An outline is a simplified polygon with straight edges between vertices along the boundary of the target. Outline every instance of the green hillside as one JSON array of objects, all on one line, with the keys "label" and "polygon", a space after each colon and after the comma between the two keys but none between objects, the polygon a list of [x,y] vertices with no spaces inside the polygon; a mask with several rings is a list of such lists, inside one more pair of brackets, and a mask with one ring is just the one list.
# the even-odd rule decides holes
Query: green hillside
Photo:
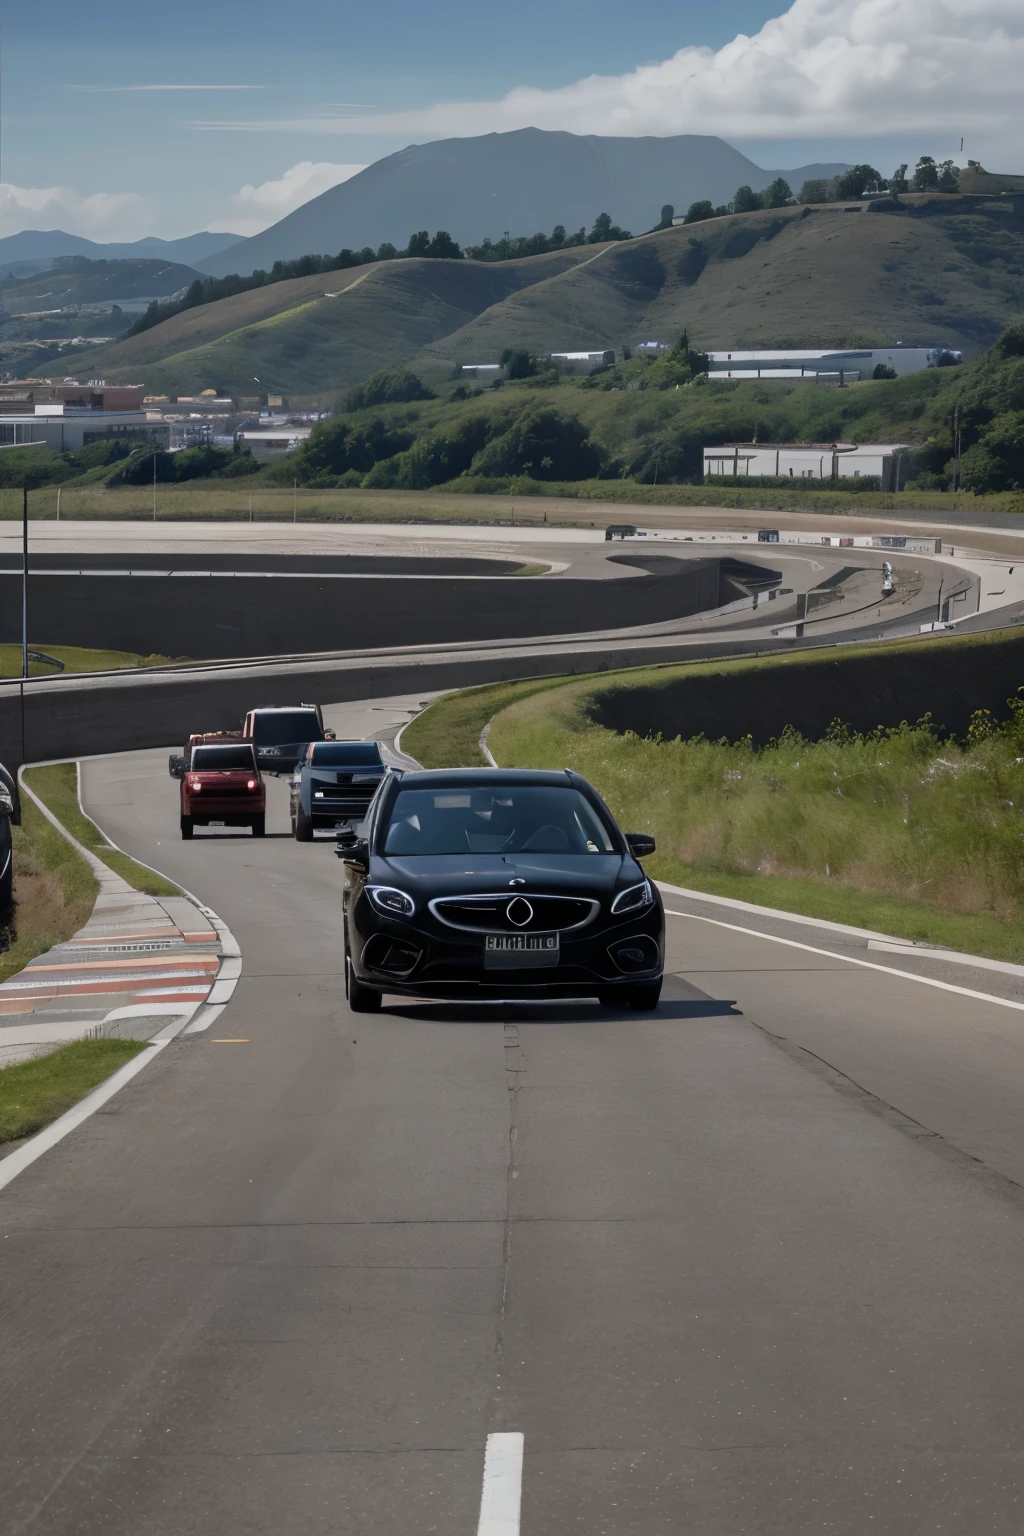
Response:
[{"label": "green hillside", "polygon": [[536,351],[633,346],[643,339],[673,340],[685,326],[698,347],[939,343],[976,357],[1024,308],[1024,196],[915,196],[900,203],[830,204],[725,216],[602,247],[585,247],[509,262],[401,260],[280,282],[187,311],[129,339],[90,354],[90,371],[142,379],[153,393],[190,393],[206,387],[248,394],[253,374],[292,395],[331,394],[388,365],[411,364],[436,388],[456,362],[494,361],[506,346]]},{"label": "green hillside", "polygon": [[143,380],[152,393],[190,393],[206,387],[247,395],[254,373],[273,388],[301,394],[328,393],[359,380],[381,366],[401,362],[524,287],[548,280],[594,258],[606,247],[589,246],[503,263],[419,259],[399,260],[275,283],[186,311],[112,347],[89,352],[90,368]]},{"label": "green hillside", "polygon": [[977,356],[1024,308],[1024,198],[991,200],[947,197],[911,200],[900,211],[873,211],[866,205],[828,205],[728,216],[660,232],[609,249],[600,261],[496,305],[463,328],[426,348],[421,362],[455,362],[517,346],[539,351],[632,345],[645,338],[673,340],[685,326],[695,345],[712,349],[782,345],[831,346],[934,342]]}]

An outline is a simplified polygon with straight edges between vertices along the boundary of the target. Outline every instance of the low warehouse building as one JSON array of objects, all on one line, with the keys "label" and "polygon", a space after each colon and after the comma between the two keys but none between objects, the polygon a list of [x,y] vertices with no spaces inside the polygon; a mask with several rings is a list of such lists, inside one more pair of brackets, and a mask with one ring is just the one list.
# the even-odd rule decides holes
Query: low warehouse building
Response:
[{"label": "low warehouse building", "polygon": [[788,349],[712,351],[708,353],[710,375],[737,379],[772,378],[792,379],[807,378],[837,383],[849,383],[871,378],[876,367],[883,366],[901,377],[934,367],[961,363],[963,354],[940,346],[924,347],[892,347],[869,349],[825,350]]},{"label": "low warehouse building", "polygon": [[759,477],[784,477],[824,481],[840,478],[878,477],[882,490],[898,489],[899,460],[909,445],[901,444],[886,445],[837,443],[827,444],[761,444],[747,443],[704,447],[704,476]]},{"label": "low warehouse building", "polygon": [[617,355],[613,349],[572,352],[554,352],[550,354],[551,360],[561,371],[573,375],[584,375],[592,373],[601,367],[615,365]]}]

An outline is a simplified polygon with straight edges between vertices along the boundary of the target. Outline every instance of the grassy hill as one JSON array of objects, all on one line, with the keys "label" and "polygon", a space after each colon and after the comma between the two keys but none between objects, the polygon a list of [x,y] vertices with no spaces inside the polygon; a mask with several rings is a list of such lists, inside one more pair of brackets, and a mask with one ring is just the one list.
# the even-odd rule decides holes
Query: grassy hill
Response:
[{"label": "grassy hill", "polygon": [[132,298],[149,298],[171,294],[191,283],[198,275],[191,267],[157,259],[93,261],[82,257],[70,257],[67,262],[27,278],[10,280],[0,288],[0,304],[7,314],[21,314],[54,310],[68,306],[95,304]]},{"label": "grassy hill", "polygon": [[436,385],[456,362],[493,361],[506,345],[542,352],[571,348],[632,346],[646,337],[672,341],[685,326],[698,347],[941,343],[976,357],[1024,308],[1024,196],[919,196],[894,205],[827,205],[726,216],[604,247],[584,247],[507,263],[403,260],[277,283],[182,313],[125,342],[89,354],[89,371],[143,380],[154,393],[189,393],[207,387],[247,394],[254,374],[292,395],[330,395],[384,366],[410,364]]},{"label": "grassy hill", "polygon": [[271,387],[299,394],[330,394],[383,366],[400,363],[520,289],[566,271],[595,257],[604,247],[589,246],[503,263],[417,259],[392,261],[273,284],[185,312],[115,346],[90,353],[90,366],[111,374],[129,372],[158,393],[187,393],[210,386],[240,394],[250,393],[253,374],[270,381]]},{"label": "grassy hill", "polygon": [[728,216],[660,232],[608,249],[601,261],[514,296],[426,349],[420,362],[455,362],[517,346],[539,351],[579,347],[621,347],[648,337],[672,341],[685,326],[697,346],[855,345],[932,341],[976,355],[1024,308],[1024,198],[991,201],[948,197],[911,201],[903,210],[880,212],[861,205],[830,205]]}]

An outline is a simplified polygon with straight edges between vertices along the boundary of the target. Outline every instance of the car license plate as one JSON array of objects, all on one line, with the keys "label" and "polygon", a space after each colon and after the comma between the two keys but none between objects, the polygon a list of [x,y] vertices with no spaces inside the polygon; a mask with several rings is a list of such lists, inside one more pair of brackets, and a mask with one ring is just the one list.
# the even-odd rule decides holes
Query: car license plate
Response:
[{"label": "car license plate", "polygon": [[514,934],[510,935],[487,935],[485,939],[484,969],[509,969],[551,967],[558,964],[560,956],[559,935],[535,935]]}]

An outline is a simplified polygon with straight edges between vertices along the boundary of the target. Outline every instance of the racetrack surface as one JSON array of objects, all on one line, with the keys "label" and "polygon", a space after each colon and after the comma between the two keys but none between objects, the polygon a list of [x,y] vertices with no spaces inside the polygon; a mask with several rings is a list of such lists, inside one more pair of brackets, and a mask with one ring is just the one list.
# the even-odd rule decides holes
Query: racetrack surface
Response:
[{"label": "racetrack surface", "polygon": [[[57,1536],[178,1536],[182,1532],[474,1536],[488,1433],[523,1433],[522,1536],[803,1536],[828,1530],[846,1536],[1016,1536],[1020,1529],[1020,1277],[1024,1254],[1021,1010],[899,975],[909,967],[840,935],[669,894],[669,980],[657,1015],[621,1015],[585,1005],[386,1004],[380,1016],[353,1016],[345,1009],[338,924],[341,874],[329,843],[300,846],[287,837],[286,787],[272,783],[267,841],[209,830],[182,844],[164,755],[150,750],[85,765],[85,805],[118,844],[187,885],[227,921],[241,945],[244,969],[233,1000],[209,1032],[182,1036],[96,1116],[28,1169],[0,1196],[3,1432],[0,1485],[5,1531]],[[337,707],[327,717],[341,731],[390,736],[420,698]],[[1015,998],[1019,981],[914,960],[929,978]]]}]

